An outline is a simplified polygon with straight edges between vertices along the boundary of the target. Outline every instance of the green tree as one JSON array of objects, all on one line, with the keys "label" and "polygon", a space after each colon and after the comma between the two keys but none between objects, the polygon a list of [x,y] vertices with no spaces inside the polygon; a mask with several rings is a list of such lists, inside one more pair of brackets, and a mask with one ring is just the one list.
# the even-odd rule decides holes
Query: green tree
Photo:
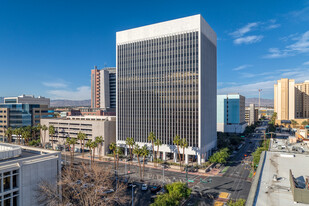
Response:
[{"label": "green tree", "polygon": [[176,135],[174,138],[173,143],[176,145],[178,154],[179,156],[180,166],[180,170],[181,168],[181,160],[180,151],[179,146],[180,148],[181,139],[179,135]]},{"label": "green tree", "polygon": [[126,138],[126,145],[130,146],[129,147],[130,157],[132,161],[132,159],[133,147],[135,143],[134,138],[133,137],[130,137]]},{"label": "green tree", "polygon": [[209,160],[212,163],[217,163],[224,164],[226,163],[228,158],[229,158],[229,151],[228,153],[229,149],[228,148],[224,148],[217,152],[212,155]]},{"label": "green tree", "polygon": [[80,142],[80,146],[82,151],[82,156],[84,159],[84,142],[86,138],[87,137],[85,133],[80,132],[77,134],[77,138]]},{"label": "green tree", "polygon": [[92,140],[91,139],[87,141],[85,145],[88,149],[89,147],[90,155],[90,160],[92,163],[92,152],[93,154],[92,147]]},{"label": "green tree", "polygon": [[116,147],[117,149],[116,143],[111,143],[109,146],[110,151],[114,152],[113,153],[114,159],[114,165],[116,171]]},{"label": "green tree", "polygon": [[92,157],[92,161],[94,164],[95,152],[96,148],[98,147],[98,143],[96,141],[92,141],[91,145],[93,152]]},{"label": "green tree", "polygon": [[159,148],[162,144],[160,139],[156,139],[154,143],[155,146],[157,146],[156,158],[156,162],[158,162],[159,158]]},{"label": "green tree", "polygon": [[75,147],[76,143],[77,145],[77,139],[75,138],[67,138],[67,144],[72,145],[72,151],[70,147],[71,155],[71,164],[73,164],[74,159]]},{"label": "green tree", "polygon": [[99,159],[101,159],[102,148],[104,141],[102,136],[97,136],[96,138],[95,136],[95,141],[97,142],[99,149],[98,147],[99,152],[98,150],[99,154]]},{"label": "green tree", "polygon": [[245,206],[245,204],[246,200],[244,199],[239,199],[235,201],[231,200],[230,199],[227,203],[227,206]]},{"label": "green tree", "polygon": [[143,178],[144,176],[145,162],[145,158],[149,155],[149,151],[147,147],[147,145],[144,145],[141,149],[141,155],[143,158]]},{"label": "green tree", "polygon": [[51,138],[52,142],[52,149],[54,149],[53,145],[54,143],[54,139],[55,129],[53,125],[50,125],[48,129],[49,131],[49,137]]},{"label": "green tree", "polygon": [[275,125],[275,122],[277,118],[277,114],[278,113],[274,112],[271,118],[271,119],[270,123],[274,125]]},{"label": "green tree", "polygon": [[22,129],[21,128],[17,128],[15,129],[16,131],[15,132],[18,138],[18,144],[22,143],[21,142]]},{"label": "green tree", "polygon": [[168,184],[165,186],[166,188],[167,193],[160,195],[158,195],[153,204],[150,205],[153,206],[163,206],[161,205],[168,206],[175,206],[180,205],[180,202],[185,199],[186,199],[190,196],[191,192],[191,191],[186,184],[187,183],[176,182],[174,183]]},{"label": "green tree", "polygon": [[309,122],[308,121],[304,121],[301,123],[303,127],[304,126],[305,126],[309,124]]},{"label": "green tree", "polygon": [[10,127],[6,129],[5,135],[7,138],[8,143],[11,143],[12,141],[13,129]]},{"label": "green tree", "polygon": [[137,157],[138,162],[139,166],[139,172],[141,178],[141,163],[139,158],[142,154],[142,151],[138,144],[135,144],[133,151],[133,155],[134,153]]},{"label": "green tree", "polygon": [[42,125],[42,130],[44,134],[42,140],[42,145],[44,149],[45,147],[46,133],[46,132],[48,129],[49,128],[45,125]]},{"label": "green tree", "polygon": [[298,126],[298,122],[294,120],[291,120],[291,123],[294,129],[296,126],[297,124]]},{"label": "green tree", "polygon": [[148,136],[148,140],[151,142],[152,146],[152,155],[154,161],[155,158],[154,143],[156,139],[156,138],[155,134],[152,132],[150,132]]},{"label": "green tree", "polygon": [[31,132],[29,131],[30,130],[25,128],[22,132],[22,138],[23,138],[26,145],[30,144],[29,143],[29,141],[31,137]]},{"label": "green tree", "polygon": [[186,140],[187,139],[182,138],[180,142],[180,146],[183,150],[183,161],[185,161],[185,148],[188,148],[188,144]]},{"label": "green tree", "polygon": [[121,148],[117,146],[116,149],[115,153],[116,151],[117,162],[117,171],[119,167],[119,157],[122,153],[122,152]]}]

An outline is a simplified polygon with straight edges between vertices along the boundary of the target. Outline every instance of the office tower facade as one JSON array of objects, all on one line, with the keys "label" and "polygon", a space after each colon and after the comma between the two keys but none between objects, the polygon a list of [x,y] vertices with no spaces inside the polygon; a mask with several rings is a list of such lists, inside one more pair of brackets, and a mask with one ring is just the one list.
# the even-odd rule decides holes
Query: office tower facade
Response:
[{"label": "office tower facade", "polygon": [[253,125],[254,123],[258,121],[258,109],[255,108],[255,104],[250,104],[249,106],[245,108],[245,121],[246,121],[248,125]]},{"label": "office tower facade", "polygon": [[101,70],[97,69],[97,67],[95,67],[91,72],[91,107],[94,108],[100,108],[105,109],[116,108],[116,69],[114,68],[105,68]]},{"label": "office tower facade", "polygon": [[301,83],[296,83],[295,86],[296,90],[295,91],[295,99],[296,97],[295,106],[296,106],[295,110],[295,114],[296,118],[309,118],[309,82],[307,79],[305,82]]},{"label": "office tower facade", "polygon": [[217,95],[217,131],[221,132],[232,133],[243,133],[247,125],[245,119],[245,97],[241,95],[237,94],[229,94],[227,95]]},{"label": "office tower facade", "polygon": [[155,24],[119,32],[116,33],[117,60],[117,144],[124,145],[127,137],[133,137],[140,146],[151,143],[147,139],[149,132],[154,132],[156,136],[164,144],[159,148],[160,156],[164,159],[173,157],[176,162],[176,147],[173,143],[173,139],[177,135],[187,140],[189,146],[186,150],[186,157],[184,161],[188,162],[189,156],[197,157],[199,163],[209,157],[217,143],[216,124],[216,93],[217,69],[216,34],[200,14],[188,17]]},{"label": "office tower facade", "polygon": [[50,103],[50,99],[42,97],[35,97],[31,95],[23,95],[16,97],[10,97],[4,98],[4,103],[0,104],[0,137],[4,136],[5,132],[9,127],[13,128],[18,128],[28,126],[34,126],[40,123],[41,118],[54,118],[54,110],[49,107]]}]

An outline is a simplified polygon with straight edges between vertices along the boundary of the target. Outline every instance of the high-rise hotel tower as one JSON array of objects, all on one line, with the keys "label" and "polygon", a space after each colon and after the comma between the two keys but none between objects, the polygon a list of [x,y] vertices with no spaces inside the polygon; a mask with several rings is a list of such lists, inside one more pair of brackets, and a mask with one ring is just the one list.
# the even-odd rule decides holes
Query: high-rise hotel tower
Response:
[{"label": "high-rise hotel tower", "polygon": [[135,142],[141,146],[145,144],[151,145],[147,138],[150,132],[154,132],[157,138],[161,140],[162,144],[159,148],[161,158],[176,158],[177,148],[173,143],[173,139],[177,135],[187,140],[188,146],[185,151],[185,160],[197,158],[199,164],[204,159],[208,158],[217,144],[216,123],[217,61],[216,34],[200,14],[192,16],[141,27],[122,31],[116,33],[117,59],[117,69],[116,73],[117,79],[117,141],[118,145],[124,145],[127,137],[134,137]]}]

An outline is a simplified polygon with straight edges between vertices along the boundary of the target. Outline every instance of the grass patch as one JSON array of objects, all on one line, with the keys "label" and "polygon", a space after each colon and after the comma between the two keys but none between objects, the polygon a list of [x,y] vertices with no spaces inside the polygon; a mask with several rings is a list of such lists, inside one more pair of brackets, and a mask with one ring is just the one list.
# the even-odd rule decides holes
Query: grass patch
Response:
[{"label": "grass patch", "polygon": [[253,168],[250,172],[248,177],[251,178],[253,177],[254,172]]},{"label": "grass patch", "polygon": [[225,173],[229,168],[231,166],[226,166],[221,172],[221,173]]}]

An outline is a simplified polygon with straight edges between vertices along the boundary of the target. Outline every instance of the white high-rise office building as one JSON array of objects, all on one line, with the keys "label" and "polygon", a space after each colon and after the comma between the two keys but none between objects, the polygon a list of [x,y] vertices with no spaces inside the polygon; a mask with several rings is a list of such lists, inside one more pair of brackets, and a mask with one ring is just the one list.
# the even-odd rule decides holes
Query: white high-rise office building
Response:
[{"label": "white high-rise office building", "polygon": [[136,143],[141,146],[145,144],[151,145],[147,138],[150,132],[154,132],[156,137],[160,139],[163,145],[159,148],[161,158],[176,158],[177,149],[173,144],[173,140],[176,135],[186,139],[189,146],[185,151],[185,161],[196,157],[199,163],[210,156],[217,143],[216,122],[217,62],[216,34],[200,14],[192,16],[141,27],[122,31],[116,33],[117,59],[117,126],[116,133],[118,145],[124,145],[127,137],[134,137]]}]

